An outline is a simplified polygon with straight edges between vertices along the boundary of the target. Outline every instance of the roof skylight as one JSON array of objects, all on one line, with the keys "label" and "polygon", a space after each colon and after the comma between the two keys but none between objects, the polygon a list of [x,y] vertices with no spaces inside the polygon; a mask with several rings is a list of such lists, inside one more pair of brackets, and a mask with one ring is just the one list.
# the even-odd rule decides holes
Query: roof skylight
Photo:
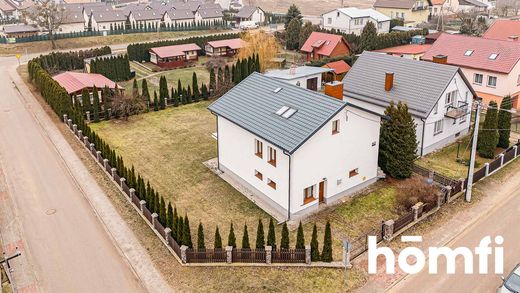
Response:
[{"label": "roof skylight", "polygon": [[275,89],[274,92],[277,93],[281,91],[282,89],[283,88],[279,87]]},{"label": "roof skylight", "polygon": [[287,119],[289,118],[297,112],[298,111],[292,108],[290,108],[284,113],[283,113],[282,117]]},{"label": "roof skylight", "polygon": [[471,56],[472,55],[474,51],[472,50],[467,50],[464,54],[464,56]]},{"label": "roof skylight", "polygon": [[494,53],[490,55],[489,58],[491,60],[496,60],[498,56],[498,54]]},{"label": "roof skylight", "polygon": [[280,116],[290,108],[288,106],[284,106],[280,108],[276,113],[276,114]]}]

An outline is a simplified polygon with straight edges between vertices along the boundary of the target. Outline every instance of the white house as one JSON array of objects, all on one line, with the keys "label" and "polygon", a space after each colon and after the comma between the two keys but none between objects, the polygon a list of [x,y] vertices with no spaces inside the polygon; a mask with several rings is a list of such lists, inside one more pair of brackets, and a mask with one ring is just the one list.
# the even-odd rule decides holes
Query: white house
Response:
[{"label": "white house", "polygon": [[167,11],[164,13],[163,20],[164,24],[169,27],[173,27],[176,25],[191,25],[194,23],[195,19],[194,15],[192,11],[188,9],[174,9]]},{"label": "white house", "polygon": [[209,23],[222,22],[224,17],[222,7],[218,4],[202,4],[202,6],[201,4],[195,13],[194,12],[195,21],[199,23],[201,22],[205,23]]},{"label": "white house", "polygon": [[378,142],[379,138],[380,120],[378,115],[359,109],[342,100],[295,86],[257,73],[255,72],[207,108],[216,115],[217,129],[218,169],[235,182],[239,183],[252,194],[255,203],[279,220],[295,220],[317,210],[319,205],[331,203],[365,187],[377,180]]},{"label": "white house", "polygon": [[112,29],[123,28],[126,26],[127,16],[124,15],[123,11],[109,11],[105,12],[95,11],[91,14],[90,18],[92,29],[98,31],[108,31]]},{"label": "white house", "polygon": [[159,27],[161,25],[164,13],[154,10],[140,10],[136,11],[131,11],[129,15],[128,14],[128,19],[130,23],[133,28],[146,28],[150,27],[155,28]]},{"label": "white house", "polygon": [[471,107],[473,100],[477,95],[459,67],[431,62],[413,60],[377,53],[365,51],[359,58],[343,80],[344,84],[344,89],[343,93],[347,102],[367,110],[384,115],[384,111],[391,101],[397,102],[401,101],[407,104],[410,112],[416,123],[416,133],[418,144],[417,154],[422,156],[453,142],[459,137],[468,133],[470,126]]},{"label": "white house", "polygon": [[82,11],[71,11],[65,10],[64,12],[63,19],[62,23],[59,28],[60,33],[81,32],[85,31],[85,29],[88,25],[88,20],[85,19]]},{"label": "white house", "polygon": [[387,16],[371,8],[366,9],[362,9],[354,7],[350,7],[346,8],[339,8],[322,14],[321,24],[324,29],[335,29],[347,34],[352,33],[360,35],[366,24],[370,21],[376,26],[378,33],[388,33],[390,29],[390,18]]},{"label": "white house", "polygon": [[243,21],[252,21],[256,23],[257,24],[261,24],[265,22],[265,13],[260,7],[252,6],[243,6],[235,15],[235,20],[239,23]]},{"label": "white house", "polygon": [[272,70],[265,73],[265,76],[271,77],[306,89],[308,89],[316,91],[322,89],[322,74],[326,72],[330,72],[334,69],[329,68],[306,66],[302,66],[298,67],[293,67],[289,69],[277,70]]}]

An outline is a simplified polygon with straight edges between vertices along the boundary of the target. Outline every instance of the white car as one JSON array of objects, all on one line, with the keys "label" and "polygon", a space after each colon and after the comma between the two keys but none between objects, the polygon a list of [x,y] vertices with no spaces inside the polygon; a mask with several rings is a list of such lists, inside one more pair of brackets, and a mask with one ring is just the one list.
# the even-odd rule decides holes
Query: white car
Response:
[{"label": "white car", "polygon": [[503,284],[497,289],[497,293],[520,293],[520,264],[518,264],[509,275],[504,279],[503,277]]},{"label": "white car", "polygon": [[254,21],[242,21],[241,23],[240,21],[239,27],[240,29],[245,30],[251,29],[255,29],[259,27]]}]

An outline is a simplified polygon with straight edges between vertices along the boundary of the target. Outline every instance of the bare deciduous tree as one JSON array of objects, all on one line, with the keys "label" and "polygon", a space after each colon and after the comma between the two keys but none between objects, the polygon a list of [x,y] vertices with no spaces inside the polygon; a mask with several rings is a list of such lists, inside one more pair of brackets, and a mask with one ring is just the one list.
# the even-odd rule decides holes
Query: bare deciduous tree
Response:
[{"label": "bare deciduous tree", "polygon": [[49,39],[51,40],[52,48],[56,49],[55,39],[54,38],[55,32],[57,32],[62,24],[65,18],[65,12],[63,8],[58,5],[52,0],[46,0],[48,1],[43,1],[38,4],[31,10],[25,14],[26,21],[33,23],[40,28],[48,32],[49,34]]},{"label": "bare deciduous tree", "polygon": [[458,11],[454,14],[461,23],[460,32],[462,34],[479,36],[483,34],[487,30],[488,26],[485,19],[477,9],[473,9],[471,10],[464,10]]},{"label": "bare deciduous tree", "polygon": [[124,120],[128,120],[128,117],[132,115],[136,115],[144,112],[146,108],[143,99],[139,97],[127,96],[120,92],[116,90],[112,99],[112,111],[116,118],[120,118]]}]

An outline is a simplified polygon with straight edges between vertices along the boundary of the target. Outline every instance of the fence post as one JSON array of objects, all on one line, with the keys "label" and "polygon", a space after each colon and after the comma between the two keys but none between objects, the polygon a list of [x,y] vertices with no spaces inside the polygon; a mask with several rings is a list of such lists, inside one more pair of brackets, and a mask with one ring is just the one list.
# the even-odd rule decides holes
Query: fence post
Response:
[{"label": "fence post", "polygon": [[170,245],[169,240],[169,239],[171,235],[171,229],[168,227],[167,226],[164,230],[165,236],[165,240],[167,245]]},{"label": "fence post", "polygon": [[130,198],[134,198],[133,197],[135,194],[135,189],[134,188],[130,188],[129,190]]},{"label": "fence post", "polygon": [[272,262],[272,246],[265,246],[266,256],[266,264],[271,264]]},{"label": "fence post", "polygon": [[232,251],[233,247],[231,246],[227,246],[225,247],[227,258],[227,263],[230,264],[232,263]]},{"label": "fence post", "polygon": [[419,217],[419,212],[421,209],[423,205],[422,201],[417,203],[412,207],[412,209],[414,216],[414,221],[417,221]]},{"label": "fence post", "polygon": [[394,220],[388,220],[384,222],[383,235],[383,237],[386,241],[390,241],[393,237],[394,231]]},{"label": "fence post", "polygon": [[189,246],[183,245],[180,247],[181,253],[181,260],[183,264],[186,264],[187,262],[187,252],[186,254],[188,247]]},{"label": "fence post", "polygon": [[157,221],[158,215],[157,213],[154,213],[151,215],[152,219],[152,227],[153,225],[155,229],[155,222]]},{"label": "fence post", "polygon": [[101,157],[101,151],[97,151],[96,154],[97,154],[96,157],[97,161],[99,162],[99,161]]},{"label": "fence post", "polygon": [[309,265],[311,264],[311,246],[309,245],[305,245],[305,263]]},{"label": "fence post", "polygon": [[126,179],[122,177],[121,179],[120,177],[120,187],[123,188],[123,184],[126,180]]},{"label": "fence post", "polygon": [[72,125],[72,129],[75,135],[76,133],[77,135],[77,129],[78,131],[77,126],[78,125],[74,124]]},{"label": "fence post", "polygon": [[514,157],[516,158],[518,154],[518,146],[516,145],[513,146],[514,152]]},{"label": "fence post", "polygon": [[116,168],[112,168],[111,171],[112,179],[114,179],[117,174],[117,169]]},{"label": "fence post", "polygon": [[501,168],[504,164],[504,155],[502,152],[499,156],[501,164],[500,163]]},{"label": "fence post", "polygon": [[83,143],[84,141],[85,146],[89,146],[90,145],[89,141],[88,136],[84,136],[83,139]]},{"label": "fence post", "polygon": [[108,165],[109,160],[108,159],[104,159],[103,161],[103,165],[105,169],[105,171]]},{"label": "fence post", "polygon": [[77,135],[78,139],[81,141],[83,137],[82,130],[78,130]]},{"label": "fence post", "polygon": [[90,122],[90,111],[86,111],[86,118],[87,122]]},{"label": "fence post", "polygon": [[67,123],[70,129],[72,126],[72,119],[68,119],[67,122]]},{"label": "fence post", "polygon": [[347,240],[344,240],[343,243],[343,264],[345,268],[351,268],[352,266],[351,261],[350,263],[351,251],[352,246],[351,245]]},{"label": "fence post", "polygon": [[68,115],[66,114],[64,114],[63,117],[63,121],[66,125],[68,120]]},{"label": "fence post", "polygon": [[95,148],[95,144],[94,143],[90,143],[90,148],[88,149],[92,152]]},{"label": "fence post", "polygon": [[445,198],[446,198],[446,194],[441,192],[440,191],[437,195],[437,206],[439,209],[442,205],[444,197]]},{"label": "fence post", "polygon": [[144,213],[144,208],[146,204],[146,201],[144,200],[142,200],[139,202],[140,208],[141,213]]},{"label": "fence post", "polygon": [[489,174],[489,163],[486,163],[484,164],[485,168],[485,176],[487,177]]}]

